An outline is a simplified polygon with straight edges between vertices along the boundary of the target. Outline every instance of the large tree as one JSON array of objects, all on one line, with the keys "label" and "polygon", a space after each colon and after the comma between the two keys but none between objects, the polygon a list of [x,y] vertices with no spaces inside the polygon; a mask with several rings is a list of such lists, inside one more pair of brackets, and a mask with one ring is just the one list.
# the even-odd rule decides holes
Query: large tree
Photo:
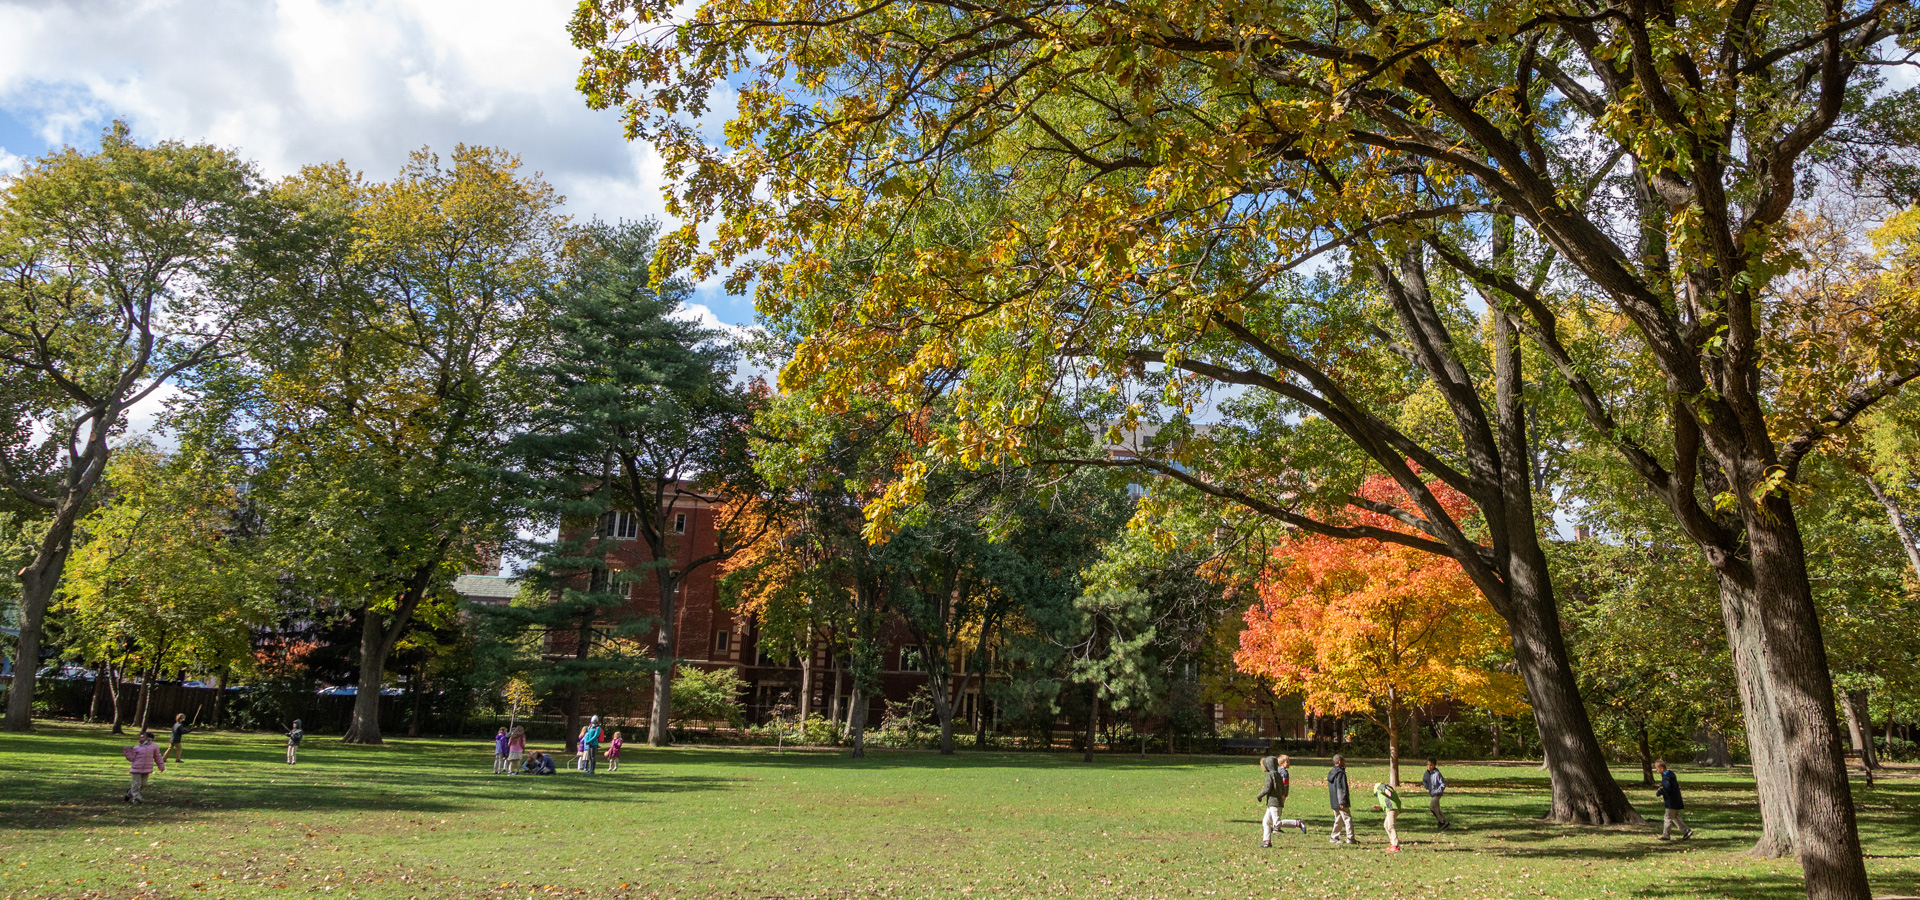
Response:
[{"label": "large tree", "polygon": [[561,200],[544,181],[518,173],[519,160],[497,149],[460,146],[447,159],[418,150],[394,180],[369,184],[343,166],[312,167],[277,190],[303,213],[284,238],[299,249],[303,267],[241,331],[244,355],[195,384],[195,418],[220,424],[192,426],[229,446],[258,452],[254,487],[289,571],[310,591],[358,609],[357,692],[347,741],[380,743],[379,704],[387,661],[424,602],[450,596],[450,580],[508,537],[513,508],[499,474],[509,429],[524,419],[523,359],[537,348],[547,319],[547,292],[557,278],[569,230],[555,210]]},{"label": "large tree", "polygon": [[[746,453],[755,392],[735,379],[736,350],[725,335],[680,315],[689,287],[678,281],[656,281],[651,271],[654,225],[635,223],[585,229],[582,262],[555,290],[550,344],[531,371],[533,388],[527,429],[514,440],[515,455],[547,483],[595,500],[600,508],[628,515],[648,554],[642,570],[628,575],[656,590],[658,605],[649,742],[658,747],[668,744],[681,586],[692,573],[721,562],[755,540],[767,521],[750,514],[751,504],[725,502],[731,497],[758,493],[757,480]],[[675,527],[701,507],[714,510],[714,544],[704,548],[692,528]]]},{"label": "large tree", "polygon": [[0,187],[0,402],[0,485],[37,513],[34,556],[16,575],[21,583],[20,635],[5,727],[16,732],[30,727],[44,618],[75,544],[75,528],[105,476],[115,437],[126,427],[128,412],[186,372],[222,354],[229,329],[261,281],[261,247],[281,207],[266,201],[256,170],[231,152],[208,145],[165,142],[149,147],[136,144],[123,123],[106,129],[96,153],[69,148],[34,161]]},{"label": "large tree", "polygon": [[[1259,11],[1180,2],[1115,5],[757,4],[712,0],[686,16],[620,2],[582,4],[574,37],[593,52],[581,79],[591,103],[626,106],[630,131],[658,140],[682,185],[676,200],[692,221],[731,218],[708,264],[737,262],[773,296],[809,297],[834,268],[809,262],[874,229],[895,240],[871,289],[808,370],[916,342],[905,377],[984,359],[1005,388],[979,400],[967,443],[1009,448],[1066,367],[1026,364],[1040,355],[1085,354],[1107,369],[1144,362],[1275,392],[1334,425],[1415,497],[1421,538],[1456,556],[1510,624],[1554,772],[1556,814],[1603,819],[1623,810],[1601,764],[1563,659],[1528,492],[1520,341],[1532,344],[1579,403],[1589,429],[1625,457],[1716,571],[1762,778],[1765,853],[1796,849],[1812,896],[1862,898],[1868,890],[1793,494],[1800,462],[1830,433],[1920,373],[1909,352],[1837,383],[1810,417],[1773,420],[1766,372],[1779,348],[1767,302],[1797,263],[1781,239],[1811,151],[1829,134],[1916,26],[1910,3],[1765,0],[1728,4],[1616,2],[1382,6],[1358,0]],[[1458,455],[1414,444],[1350,398],[1366,374],[1328,368],[1326,340],[1350,340],[1349,317],[1281,292],[1287,271],[1342,248],[1393,310],[1389,344],[1432,383],[1461,427]],[[1594,316],[1618,323],[1663,400],[1659,432],[1637,431],[1571,326]],[[1023,214],[978,220],[976,240],[957,248],[914,245],[904,218],[949,214],[955,181],[1026,200]],[[1492,392],[1482,390],[1433,289],[1468,286],[1490,309]],[[1476,501],[1493,546],[1475,550],[1394,459],[1406,457]],[[710,148],[678,120],[719,85],[743,85],[730,136],[754,152]]]},{"label": "large tree", "polygon": [[76,544],[54,614],[62,622],[67,653],[81,662],[104,661],[96,677],[117,679],[130,668],[141,673],[141,700],[136,707],[134,726],[144,730],[151,684],[169,672],[222,673],[250,657],[253,629],[272,615],[273,576],[263,566],[256,539],[244,525],[244,503],[220,462],[190,451],[170,455],[143,441],[119,448],[109,465],[100,503],[79,522]]}]

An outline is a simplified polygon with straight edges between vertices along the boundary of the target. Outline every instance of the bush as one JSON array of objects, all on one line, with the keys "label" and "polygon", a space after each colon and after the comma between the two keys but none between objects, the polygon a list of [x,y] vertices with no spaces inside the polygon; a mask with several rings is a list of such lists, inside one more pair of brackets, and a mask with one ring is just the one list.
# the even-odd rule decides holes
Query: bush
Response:
[{"label": "bush", "polygon": [[747,687],[736,669],[724,668],[708,671],[691,668],[681,668],[672,682],[671,695],[674,720],[679,723],[694,722],[740,726],[744,720],[744,703],[741,698]]}]

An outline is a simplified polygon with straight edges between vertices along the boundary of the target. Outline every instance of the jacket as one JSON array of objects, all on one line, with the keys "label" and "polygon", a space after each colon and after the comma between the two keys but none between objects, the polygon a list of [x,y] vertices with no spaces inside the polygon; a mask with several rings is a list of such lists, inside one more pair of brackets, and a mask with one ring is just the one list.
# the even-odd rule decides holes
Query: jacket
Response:
[{"label": "jacket", "polygon": [[1662,797],[1665,809],[1679,810],[1685,808],[1676,774],[1671,769],[1662,774],[1660,785],[1656,790],[1656,795]]},{"label": "jacket", "polygon": [[600,727],[597,725],[589,725],[582,733],[580,739],[580,745],[584,748],[592,748],[597,749],[601,735]]},{"label": "jacket", "polygon": [[127,757],[130,762],[129,773],[134,774],[149,774],[157,770],[164,771],[164,749],[156,743],[143,743],[130,748]]},{"label": "jacket", "polygon": [[1284,806],[1284,802],[1290,790],[1290,774],[1287,769],[1281,768],[1267,771],[1263,791],[1256,796],[1256,800],[1264,799],[1269,807],[1280,808]]},{"label": "jacket", "polygon": [[1440,796],[1445,792],[1446,782],[1437,768],[1422,774],[1421,785],[1433,796]]},{"label": "jacket", "polygon": [[1334,767],[1329,772],[1326,779],[1329,787],[1329,795],[1330,807],[1335,810],[1350,806],[1350,795],[1346,770],[1342,767]]}]

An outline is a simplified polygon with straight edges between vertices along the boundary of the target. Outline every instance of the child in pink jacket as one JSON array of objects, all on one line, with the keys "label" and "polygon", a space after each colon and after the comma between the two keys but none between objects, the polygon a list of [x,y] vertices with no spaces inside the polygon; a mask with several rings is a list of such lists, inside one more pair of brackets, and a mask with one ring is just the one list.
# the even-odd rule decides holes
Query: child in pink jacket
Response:
[{"label": "child in pink jacket", "polygon": [[142,731],[139,736],[139,744],[133,747],[124,748],[123,752],[130,764],[131,785],[125,796],[125,802],[137,804],[142,802],[141,793],[151,774],[157,769],[165,772],[164,750],[155,742],[152,731]]}]

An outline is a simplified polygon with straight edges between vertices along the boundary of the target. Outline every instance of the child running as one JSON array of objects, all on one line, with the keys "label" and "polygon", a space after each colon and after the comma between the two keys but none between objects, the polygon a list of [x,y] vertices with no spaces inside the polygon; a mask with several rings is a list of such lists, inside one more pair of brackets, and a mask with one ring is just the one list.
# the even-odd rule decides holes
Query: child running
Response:
[{"label": "child running", "polygon": [[1437,766],[1437,760],[1429,757],[1426,770],[1421,779],[1421,785],[1430,795],[1430,811],[1434,818],[1438,829],[1445,830],[1451,827],[1450,820],[1444,816],[1441,810],[1442,797],[1446,788],[1446,783]]},{"label": "child running", "polygon": [[165,753],[155,741],[152,731],[142,731],[139,735],[139,742],[136,746],[124,748],[123,754],[129,761],[131,783],[123,802],[138,804],[143,803],[142,792],[153,772],[157,769],[165,772]]},{"label": "child running", "polygon": [[[1333,758],[1333,766],[1325,777],[1329,790],[1329,801],[1334,814],[1334,823],[1329,843],[1354,844],[1350,800],[1350,794],[1344,755],[1336,754]],[[1344,829],[1344,841],[1342,835]]]},{"label": "child running", "polygon": [[1260,761],[1265,774],[1265,784],[1262,792],[1256,796],[1256,800],[1266,800],[1266,806],[1262,821],[1262,847],[1272,847],[1271,837],[1274,830],[1297,827],[1303,834],[1307,830],[1303,820],[1281,819],[1281,812],[1290,789],[1289,756],[1265,757]]},{"label": "child running", "polygon": [[295,719],[286,735],[288,743],[286,749],[286,762],[290,765],[296,764],[297,756],[297,751],[304,734],[301,720]]},{"label": "child running", "polygon": [[605,755],[608,765],[608,772],[614,772],[618,769],[623,741],[621,732],[614,731]]},{"label": "child running", "polygon": [[1395,787],[1389,783],[1374,783],[1373,790],[1378,808],[1384,811],[1384,825],[1389,843],[1388,852],[1397,852],[1401,849],[1397,834],[1397,820],[1401,807],[1401,801]]},{"label": "child running", "polygon": [[525,732],[522,726],[515,725],[508,734],[506,747],[507,755],[506,767],[508,774],[521,774],[521,764],[524,755],[526,742]]}]

